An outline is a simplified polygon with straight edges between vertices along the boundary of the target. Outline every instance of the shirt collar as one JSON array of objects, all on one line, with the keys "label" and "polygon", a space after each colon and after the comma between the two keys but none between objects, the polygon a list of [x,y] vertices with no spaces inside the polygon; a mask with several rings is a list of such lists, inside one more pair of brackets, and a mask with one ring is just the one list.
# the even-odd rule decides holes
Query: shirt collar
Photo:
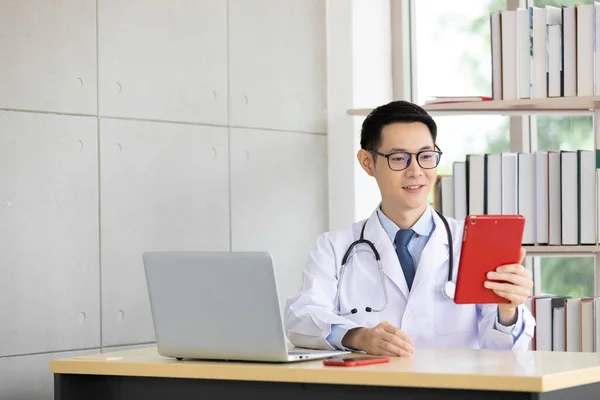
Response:
[{"label": "shirt collar", "polygon": [[[429,236],[434,228],[434,222],[431,207],[428,205],[425,211],[422,215],[411,228],[417,234],[420,236]],[[394,242],[396,235],[400,228],[383,213],[381,209],[381,203],[377,209],[378,218],[382,226],[392,242]]]}]

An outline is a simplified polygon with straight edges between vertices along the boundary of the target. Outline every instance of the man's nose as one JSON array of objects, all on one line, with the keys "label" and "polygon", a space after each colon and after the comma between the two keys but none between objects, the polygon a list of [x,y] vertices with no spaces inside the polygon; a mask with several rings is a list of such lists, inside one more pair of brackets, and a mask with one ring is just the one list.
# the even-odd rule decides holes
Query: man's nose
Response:
[{"label": "man's nose", "polygon": [[417,161],[417,156],[413,154],[414,155],[410,155],[411,159],[410,158],[410,163],[407,168],[406,171],[409,176],[418,176],[422,175],[422,169],[419,165]]}]

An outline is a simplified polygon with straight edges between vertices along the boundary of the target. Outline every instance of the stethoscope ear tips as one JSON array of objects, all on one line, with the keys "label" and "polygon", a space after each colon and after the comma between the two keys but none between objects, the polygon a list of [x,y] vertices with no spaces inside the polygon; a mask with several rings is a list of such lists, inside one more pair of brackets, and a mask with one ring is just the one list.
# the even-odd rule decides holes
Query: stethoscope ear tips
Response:
[{"label": "stethoscope ear tips", "polygon": [[355,308],[351,310],[352,315],[353,314],[356,314],[357,313],[357,309]]},{"label": "stethoscope ear tips", "polygon": [[366,307],[365,310],[367,312],[371,312],[372,311],[371,307]]}]

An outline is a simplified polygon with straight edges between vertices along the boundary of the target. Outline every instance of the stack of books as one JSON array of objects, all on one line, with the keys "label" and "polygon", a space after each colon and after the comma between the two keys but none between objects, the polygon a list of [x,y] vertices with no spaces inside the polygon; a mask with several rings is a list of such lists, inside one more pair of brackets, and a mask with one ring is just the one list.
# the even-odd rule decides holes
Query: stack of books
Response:
[{"label": "stack of books", "polygon": [[532,153],[468,154],[466,160],[453,162],[453,175],[438,176],[434,189],[434,207],[447,217],[463,219],[468,215],[479,215],[520,214],[526,218],[523,245],[596,245],[600,239],[600,230],[597,194],[600,171],[597,167],[600,160],[600,150],[578,150],[574,151],[539,151]]},{"label": "stack of books", "polygon": [[587,297],[577,298],[566,296],[542,295],[530,297],[526,303],[536,320],[535,334],[530,344],[530,350],[549,351],[594,352],[600,352],[600,297]]},{"label": "stack of books", "polygon": [[497,11],[490,13],[492,77],[492,96],[494,100],[510,100],[535,98],[582,96],[600,95],[600,3],[588,5],[532,7]]}]

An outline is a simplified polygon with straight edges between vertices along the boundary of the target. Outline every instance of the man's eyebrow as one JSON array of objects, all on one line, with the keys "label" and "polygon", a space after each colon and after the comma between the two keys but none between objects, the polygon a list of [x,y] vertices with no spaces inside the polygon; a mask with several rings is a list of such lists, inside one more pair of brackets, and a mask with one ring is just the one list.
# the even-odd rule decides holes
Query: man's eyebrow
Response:
[{"label": "man's eyebrow", "polygon": [[[405,149],[401,148],[393,148],[389,151],[392,152],[396,152],[400,151],[405,152],[409,152]],[[432,150],[433,148],[432,146],[428,145],[420,148],[420,150]]]}]

